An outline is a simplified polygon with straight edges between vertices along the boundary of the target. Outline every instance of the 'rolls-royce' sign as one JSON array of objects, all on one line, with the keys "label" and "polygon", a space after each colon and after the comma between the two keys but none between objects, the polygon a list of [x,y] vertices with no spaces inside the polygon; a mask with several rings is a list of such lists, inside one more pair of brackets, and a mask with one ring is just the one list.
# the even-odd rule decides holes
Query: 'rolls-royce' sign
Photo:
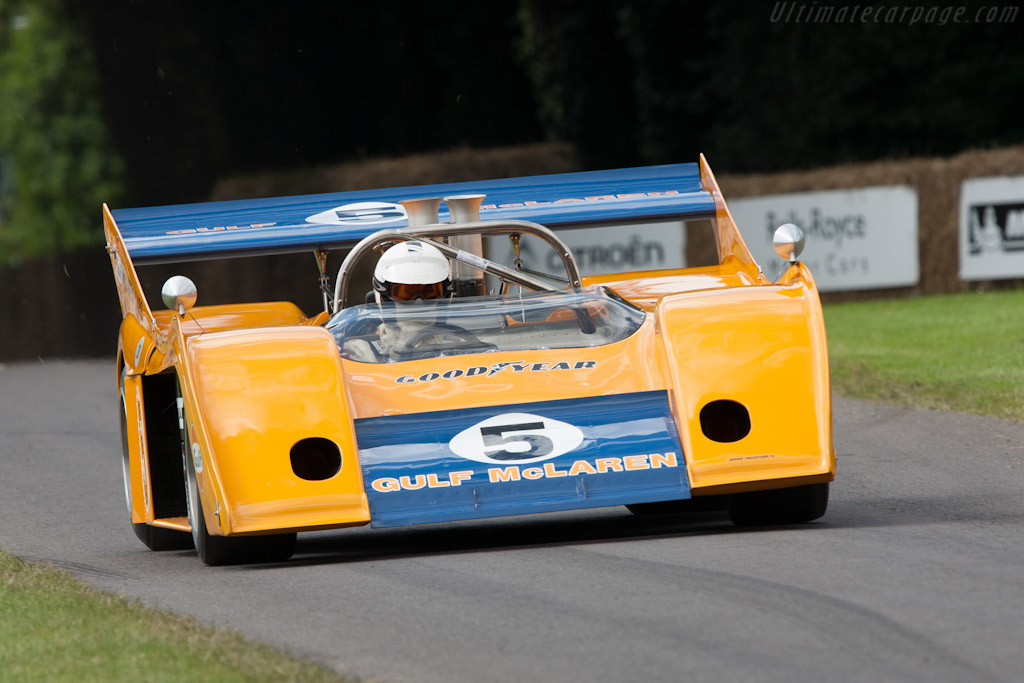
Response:
[{"label": "'rolls-royce' sign", "polygon": [[911,187],[888,186],[843,190],[772,195],[730,200],[729,207],[753,255],[770,279],[775,279],[784,265],[773,249],[772,237],[776,228],[783,223],[795,223],[804,231],[807,242],[801,258],[810,268],[818,286],[822,291],[836,291],[913,286],[919,281],[917,194]]}]

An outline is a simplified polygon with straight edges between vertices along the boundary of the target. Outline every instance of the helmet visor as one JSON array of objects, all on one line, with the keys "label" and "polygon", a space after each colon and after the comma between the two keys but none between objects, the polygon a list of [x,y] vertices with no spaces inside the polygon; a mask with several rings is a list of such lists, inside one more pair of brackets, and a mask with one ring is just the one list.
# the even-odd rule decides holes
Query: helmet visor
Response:
[{"label": "helmet visor", "polygon": [[409,302],[417,299],[430,300],[440,299],[444,297],[445,293],[445,287],[443,282],[420,284],[390,283],[389,296],[391,300],[401,302]]}]

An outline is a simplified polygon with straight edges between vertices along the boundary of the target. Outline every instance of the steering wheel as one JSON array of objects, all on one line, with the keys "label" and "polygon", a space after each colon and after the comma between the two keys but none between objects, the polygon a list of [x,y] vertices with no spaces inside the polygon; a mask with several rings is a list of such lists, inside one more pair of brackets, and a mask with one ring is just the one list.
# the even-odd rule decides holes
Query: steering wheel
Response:
[{"label": "steering wheel", "polygon": [[[463,349],[492,350],[497,349],[496,345],[481,340],[469,331],[457,326],[446,323],[435,323],[423,328],[416,332],[404,346],[403,354],[417,354],[417,348],[423,344],[432,337],[441,336],[444,350],[452,349],[456,350]],[[416,357],[425,358],[434,355],[434,351],[423,351]]]},{"label": "steering wheel", "polygon": [[[379,338],[377,332],[383,320],[375,316],[369,316],[352,321],[340,328],[327,328],[332,334],[343,357],[367,362],[383,362],[384,360],[377,346],[367,338]],[[368,359],[372,357],[372,361]]]}]

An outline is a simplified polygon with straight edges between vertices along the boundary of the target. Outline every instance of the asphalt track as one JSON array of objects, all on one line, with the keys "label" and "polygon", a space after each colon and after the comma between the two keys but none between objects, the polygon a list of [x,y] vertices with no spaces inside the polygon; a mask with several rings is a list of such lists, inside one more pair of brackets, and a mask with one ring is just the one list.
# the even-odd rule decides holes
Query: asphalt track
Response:
[{"label": "asphalt track", "polygon": [[131,534],[124,511],[112,362],[10,364],[0,370],[0,544],[17,554],[65,568],[97,587],[230,628],[365,679],[396,682],[545,681],[1022,681],[1024,673],[1024,424],[939,412],[910,410],[840,399],[834,405],[840,471],[826,518],[810,525],[750,531],[734,529],[723,516],[637,518],[622,508],[392,530],[359,529],[299,536],[297,556],[280,565],[213,568],[202,565],[191,550],[152,554]]}]

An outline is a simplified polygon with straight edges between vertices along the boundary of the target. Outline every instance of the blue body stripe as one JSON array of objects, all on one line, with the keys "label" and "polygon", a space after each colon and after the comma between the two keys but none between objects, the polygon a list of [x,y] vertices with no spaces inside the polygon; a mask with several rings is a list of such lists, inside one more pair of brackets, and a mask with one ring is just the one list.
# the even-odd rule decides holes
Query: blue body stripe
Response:
[{"label": "blue body stripe", "polygon": [[[690,498],[685,462],[665,391],[650,392],[382,417],[355,420],[356,434],[373,526],[384,527]],[[556,424],[580,438],[570,450],[531,461],[516,460],[527,446],[538,447],[560,442]],[[488,429],[495,446],[478,449],[472,459],[453,445],[457,435],[468,433],[471,441]],[[495,462],[475,460],[482,452],[512,458]],[[535,429],[533,437],[525,434],[529,428]],[[503,451],[503,442],[508,448],[519,453]]]},{"label": "blue body stripe", "polygon": [[[354,203],[371,202],[395,203],[403,199],[476,193],[488,195],[480,217],[484,220],[511,219],[533,221],[550,227],[621,220],[639,220],[708,214],[715,210],[713,198],[702,186],[696,162],[639,168],[608,170],[351,192],[114,210],[112,213],[132,258],[138,262],[183,260],[249,252],[276,252],[349,246],[378,229],[405,227],[405,219],[320,223],[307,220],[312,216]],[[442,223],[448,219],[442,204]]]}]

